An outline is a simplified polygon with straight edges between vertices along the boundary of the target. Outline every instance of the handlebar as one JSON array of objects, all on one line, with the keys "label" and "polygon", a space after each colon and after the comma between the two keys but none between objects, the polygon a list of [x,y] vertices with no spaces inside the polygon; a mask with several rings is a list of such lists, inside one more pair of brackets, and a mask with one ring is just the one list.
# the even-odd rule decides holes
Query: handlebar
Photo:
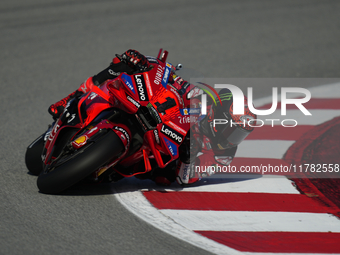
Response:
[{"label": "handlebar", "polygon": [[[139,63],[135,64],[134,67],[136,67],[137,70],[134,72],[133,71],[133,75],[135,73],[137,73],[143,72],[151,70],[151,67],[149,67],[146,69]],[[125,59],[121,56],[123,55],[115,54],[116,57],[122,62],[130,66],[131,68],[130,62],[129,62]]]}]

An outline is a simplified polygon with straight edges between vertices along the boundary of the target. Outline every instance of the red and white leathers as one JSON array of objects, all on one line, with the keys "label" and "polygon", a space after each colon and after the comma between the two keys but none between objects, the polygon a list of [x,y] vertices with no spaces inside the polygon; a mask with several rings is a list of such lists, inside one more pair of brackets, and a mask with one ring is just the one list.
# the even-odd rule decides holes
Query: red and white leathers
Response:
[{"label": "red and white leathers", "polygon": [[[245,105],[245,115],[234,115],[232,106],[233,96],[230,90],[226,89],[222,89],[219,93],[220,100],[216,100],[216,105],[211,101],[207,108],[207,115],[191,118],[191,124],[190,135],[187,136],[184,143],[180,146],[180,158],[176,170],[176,179],[179,184],[184,185],[195,183],[203,177],[214,175],[219,170],[224,169],[231,163],[235,155],[237,149],[237,145],[244,140],[247,135],[254,129],[248,125],[237,125],[231,126],[223,125],[213,126],[213,119],[228,119],[240,123],[244,118],[248,120],[250,119],[255,120],[256,116],[249,111],[247,105]],[[201,89],[190,84],[182,80],[181,78],[173,75],[172,86],[176,88],[182,96],[185,107],[192,108],[201,108],[200,95],[204,93]]]},{"label": "red and white leathers", "polygon": [[[191,131],[195,133],[190,136],[190,158],[185,161],[181,158],[178,163],[176,171],[176,181],[182,185],[191,184],[201,180],[202,177],[210,176],[216,173],[216,169],[223,169],[223,167],[228,166],[232,161],[235,155],[238,146],[236,146],[230,149],[218,150],[214,147],[213,142],[209,137],[202,133],[197,124],[196,123]],[[213,168],[210,166],[214,166]]]},{"label": "red and white leathers", "polygon": [[[199,129],[197,121],[192,124],[191,129],[180,149],[180,158],[178,161],[176,169],[176,180],[179,184],[183,185],[190,184],[194,183],[200,180],[203,176],[199,172],[195,172],[195,166],[198,162],[196,157],[199,151],[201,151],[203,147],[208,149],[209,145],[204,143],[209,141],[205,139],[201,139]],[[200,108],[200,100],[194,97],[200,95],[203,91],[191,84],[185,81],[180,77],[173,75],[173,81],[171,78],[170,81],[171,85],[176,88],[182,97],[184,103],[184,107],[191,108]],[[211,153],[204,153],[204,159],[202,163],[207,163],[210,165],[211,158],[214,156],[212,151]],[[189,93],[195,96],[193,97],[189,97]],[[189,119],[192,120],[193,118]]]}]

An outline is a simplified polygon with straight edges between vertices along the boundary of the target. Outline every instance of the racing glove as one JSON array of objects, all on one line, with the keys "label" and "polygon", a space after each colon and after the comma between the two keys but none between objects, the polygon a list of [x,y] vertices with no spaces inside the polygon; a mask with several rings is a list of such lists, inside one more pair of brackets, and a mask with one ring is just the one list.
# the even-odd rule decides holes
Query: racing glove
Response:
[{"label": "racing glove", "polygon": [[121,55],[121,61],[123,61],[131,67],[136,68],[140,71],[144,71],[148,69],[149,65],[149,63],[145,56],[135,50],[129,49]]},{"label": "racing glove", "polygon": [[48,108],[48,111],[52,116],[55,119],[59,118],[60,116],[63,112],[67,104],[67,102],[76,97],[78,97],[91,90],[94,84],[93,85],[92,77],[90,77],[83,83],[80,86],[77,90],[68,95],[68,96],[53,104]]}]

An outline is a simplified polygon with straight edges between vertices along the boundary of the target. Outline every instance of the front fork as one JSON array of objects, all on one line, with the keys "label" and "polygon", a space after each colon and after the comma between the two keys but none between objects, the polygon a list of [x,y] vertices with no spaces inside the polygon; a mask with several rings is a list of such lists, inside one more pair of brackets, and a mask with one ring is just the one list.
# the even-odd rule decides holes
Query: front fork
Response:
[{"label": "front fork", "polygon": [[96,140],[96,136],[100,135],[100,132],[105,129],[114,131],[118,137],[119,137],[123,144],[125,149],[123,153],[117,158],[95,171],[93,177],[96,181],[99,176],[103,174],[105,171],[114,166],[128,153],[130,147],[131,139],[131,133],[129,129],[126,125],[114,123],[108,120],[103,120],[95,126],[90,128],[86,132],[82,134],[74,140],[71,144],[74,149],[79,149],[87,144]]}]

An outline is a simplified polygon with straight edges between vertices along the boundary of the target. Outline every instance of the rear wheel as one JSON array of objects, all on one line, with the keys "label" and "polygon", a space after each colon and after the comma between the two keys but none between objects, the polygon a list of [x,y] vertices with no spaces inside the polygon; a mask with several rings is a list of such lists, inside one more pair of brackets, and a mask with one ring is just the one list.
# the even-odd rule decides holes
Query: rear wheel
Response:
[{"label": "rear wheel", "polygon": [[42,135],[39,137],[33,142],[28,146],[25,156],[25,160],[26,166],[30,173],[34,175],[39,175],[40,173],[43,169],[43,164],[41,156],[44,146],[44,135]]},{"label": "rear wheel", "polygon": [[[78,150],[71,155],[67,155],[61,158],[55,165],[55,167],[51,167],[50,171],[45,171],[40,174],[37,180],[37,185],[40,191],[43,193],[55,194],[63,191],[80,181],[111,160],[119,155],[124,149],[124,145],[118,136],[113,131],[109,131],[94,142]],[[63,163],[59,164],[62,160]]]}]

